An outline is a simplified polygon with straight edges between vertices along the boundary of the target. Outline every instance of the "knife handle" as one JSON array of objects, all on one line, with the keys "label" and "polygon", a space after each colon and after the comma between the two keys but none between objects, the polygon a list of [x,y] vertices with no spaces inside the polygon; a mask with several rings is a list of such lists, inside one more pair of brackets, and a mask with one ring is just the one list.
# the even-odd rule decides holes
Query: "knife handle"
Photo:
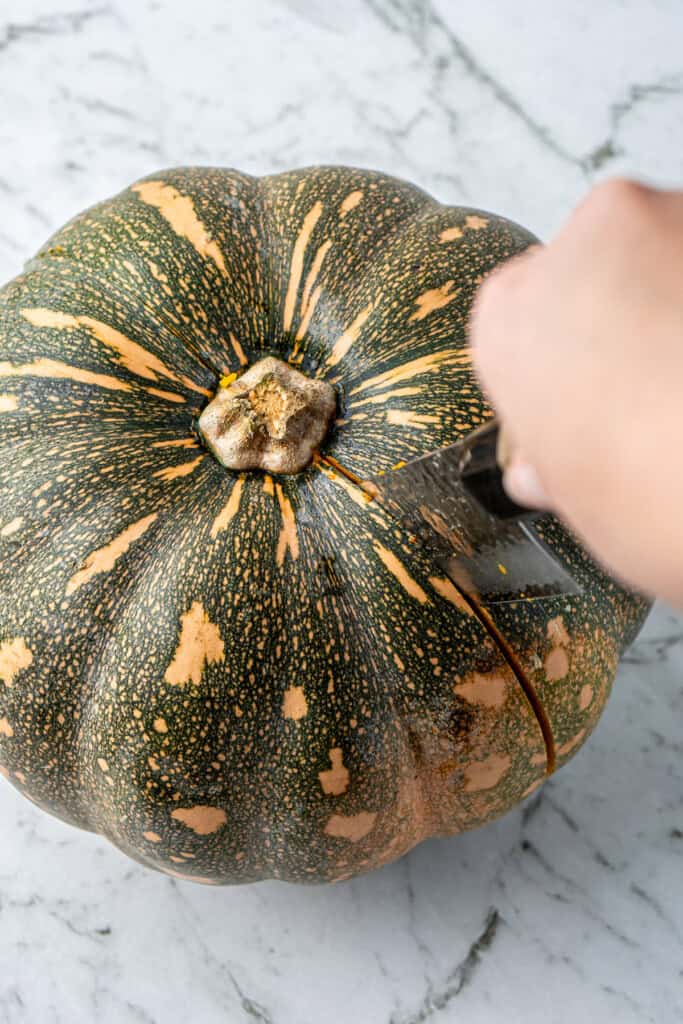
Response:
[{"label": "knife handle", "polygon": [[463,449],[460,465],[460,470],[463,484],[487,512],[503,519],[532,520],[542,512],[518,504],[508,495],[503,486],[503,470],[500,465],[508,463],[511,453],[508,442],[508,436],[502,429],[500,422],[496,419],[492,419],[468,435],[462,442]]}]

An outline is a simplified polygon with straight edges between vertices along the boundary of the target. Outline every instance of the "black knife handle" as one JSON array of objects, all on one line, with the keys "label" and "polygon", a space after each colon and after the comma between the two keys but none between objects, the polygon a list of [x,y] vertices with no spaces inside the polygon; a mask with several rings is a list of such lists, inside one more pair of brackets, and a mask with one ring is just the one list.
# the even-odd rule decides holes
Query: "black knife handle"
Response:
[{"label": "black knife handle", "polygon": [[460,466],[463,484],[486,511],[499,518],[529,520],[536,518],[541,512],[518,504],[508,495],[503,486],[503,472],[497,460],[500,432],[500,424],[498,420],[492,419],[466,437],[463,442],[463,450]]}]

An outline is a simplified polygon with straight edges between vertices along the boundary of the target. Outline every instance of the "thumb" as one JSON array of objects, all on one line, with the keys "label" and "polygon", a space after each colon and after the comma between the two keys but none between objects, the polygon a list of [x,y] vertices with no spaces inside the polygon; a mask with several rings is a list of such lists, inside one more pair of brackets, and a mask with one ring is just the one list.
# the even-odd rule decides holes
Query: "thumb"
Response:
[{"label": "thumb", "polygon": [[543,510],[552,508],[552,501],[535,467],[520,455],[514,455],[507,464],[503,474],[503,486],[511,498],[521,505]]}]

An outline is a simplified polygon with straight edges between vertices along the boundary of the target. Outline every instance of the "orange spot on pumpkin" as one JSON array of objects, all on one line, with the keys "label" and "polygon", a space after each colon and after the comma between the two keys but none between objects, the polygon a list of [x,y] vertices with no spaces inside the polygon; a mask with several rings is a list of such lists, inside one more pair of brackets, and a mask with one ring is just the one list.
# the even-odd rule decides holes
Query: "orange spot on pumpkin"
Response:
[{"label": "orange spot on pumpkin", "polygon": [[338,814],[332,815],[325,826],[325,833],[336,838],[343,838],[355,843],[364,838],[373,829],[377,816],[376,812],[363,811],[353,815],[346,816]]},{"label": "orange spot on pumpkin", "polygon": [[562,616],[557,616],[547,622],[547,635],[549,640],[555,645],[566,646],[571,643],[571,638],[565,626]]},{"label": "orange spot on pumpkin", "polygon": [[298,720],[306,716],[308,712],[308,706],[303,686],[291,686],[284,692],[283,699],[282,712],[284,717],[289,719]]},{"label": "orange spot on pumpkin", "polygon": [[416,298],[415,303],[418,308],[408,319],[410,321],[421,321],[434,311],[444,307],[453,301],[460,294],[460,289],[453,290],[454,280],[450,279],[440,286],[426,291]]},{"label": "orange spot on pumpkin", "polygon": [[487,758],[481,761],[472,763],[465,768],[466,783],[464,787],[466,792],[476,792],[487,789],[491,789],[499,783],[511,766],[511,756],[492,754]]},{"label": "orange spot on pumpkin", "polygon": [[187,612],[181,616],[181,629],[179,641],[173,658],[166,670],[164,680],[172,686],[183,686],[190,682],[196,685],[200,683],[204,666],[224,661],[224,645],[217,626],[210,622],[201,602],[195,601]]},{"label": "orange spot on pumpkin", "polygon": [[562,679],[566,676],[569,669],[569,660],[566,651],[560,647],[556,647],[549,652],[545,659],[544,665],[546,678],[552,682],[558,681]]},{"label": "orange spot on pumpkin", "polygon": [[329,795],[339,795],[343,793],[347,790],[349,782],[349,773],[347,769],[343,764],[343,754],[341,748],[336,747],[329,750],[329,757],[332,765],[331,769],[319,772],[319,777],[322,788],[325,793]]},{"label": "orange spot on pumpkin", "polygon": [[440,233],[439,238],[440,243],[445,243],[456,240],[463,237],[463,231],[461,227],[455,225],[445,229]]},{"label": "orange spot on pumpkin", "polygon": [[474,672],[465,681],[454,686],[454,693],[471,703],[478,704],[491,708],[501,708],[506,701],[508,684],[504,677],[494,674],[482,674]]},{"label": "orange spot on pumpkin", "polygon": [[171,812],[171,817],[186,826],[199,835],[206,835],[213,834],[227,823],[227,816],[225,811],[219,808],[202,805],[198,805],[190,808],[177,808]]},{"label": "orange spot on pumpkin", "polygon": [[0,643],[0,679],[7,687],[11,688],[17,675],[33,663],[33,654],[22,637],[18,637]]}]

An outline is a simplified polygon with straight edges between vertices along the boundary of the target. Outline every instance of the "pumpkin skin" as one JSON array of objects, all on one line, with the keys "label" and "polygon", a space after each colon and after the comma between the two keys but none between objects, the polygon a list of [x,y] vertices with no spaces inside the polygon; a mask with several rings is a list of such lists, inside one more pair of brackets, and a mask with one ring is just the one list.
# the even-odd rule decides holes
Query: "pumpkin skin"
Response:
[{"label": "pumpkin skin", "polygon": [[[217,885],[273,877],[299,882],[337,881],[394,860],[425,838],[475,828],[508,811],[581,747],[604,708],[621,650],[635,637],[649,604],[608,578],[552,516],[541,522],[547,538],[585,585],[583,595],[473,609],[428,558],[339,467],[362,478],[456,440],[491,414],[472,372],[465,331],[474,292],[483,275],[536,240],[524,229],[490,212],[443,206],[407,182],[364,170],[324,166],[256,179],[231,170],[186,167],[155,174],[70,221],[0,294],[0,772],[30,800],[69,823],[101,833],[135,860],[167,873]],[[294,476],[229,471],[201,444],[196,420],[227,375],[238,374],[268,354],[336,387],[339,410],[316,460]]]}]

